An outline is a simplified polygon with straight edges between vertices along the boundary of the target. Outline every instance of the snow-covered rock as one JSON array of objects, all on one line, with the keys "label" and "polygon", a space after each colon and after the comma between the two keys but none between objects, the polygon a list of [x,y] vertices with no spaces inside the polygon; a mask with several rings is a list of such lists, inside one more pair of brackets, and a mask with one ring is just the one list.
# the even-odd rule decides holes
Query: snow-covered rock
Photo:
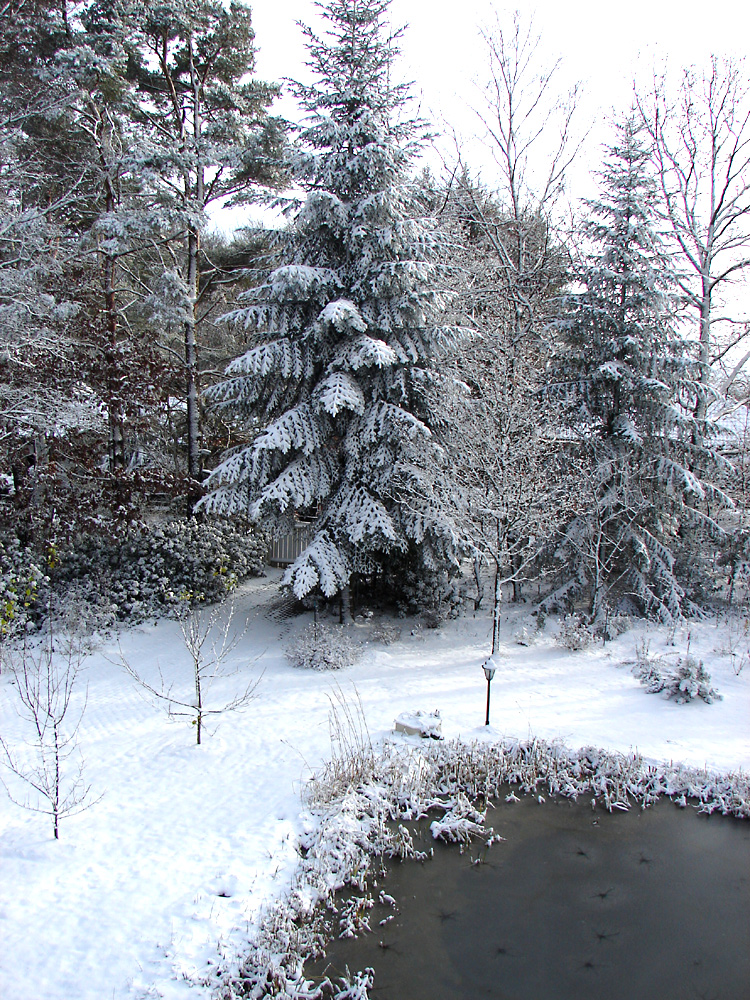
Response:
[{"label": "snow-covered rock", "polygon": [[418,735],[424,738],[442,739],[442,722],[439,711],[429,713],[418,711],[401,713],[394,722],[394,731],[408,735]]}]

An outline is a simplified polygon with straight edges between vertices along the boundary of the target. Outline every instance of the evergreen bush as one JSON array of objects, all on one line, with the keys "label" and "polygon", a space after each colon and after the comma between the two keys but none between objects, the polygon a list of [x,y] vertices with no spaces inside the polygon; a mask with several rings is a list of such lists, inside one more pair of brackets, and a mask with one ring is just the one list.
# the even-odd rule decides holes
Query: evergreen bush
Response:
[{"label": "evergreen bush", "polygon": [[117,619],[140,619],[174,609],[188,602],[213,602],[221,599],[241,581],[251,575],[260,575],[267,546],[265,537],[258,531],[245,532],[222,520],[199,522],[194,519],[170,521],[157,526],[132,528],[118,543],[98,536],[85,536],[59,554],[59,563],[53,574],[52,585],[60,593],[72,592],[95,603],[106,601]]},{"label": "evergreen bush", "polygon": [[633,671],[649,693],[664,693],[665,697],[673,699],[679,704],[684,704],[698,697],[709,704],[722,699],[722,695],[711,686],[712,680],[703,663],[688,653],[678,658],[673,668],[664,657],[649,655],[647,642],[636,649],[637,659]]},{"label": "evergreen bush", "polygon": [[23,628],[29,620],[47,582],[45,572],[32,550],[21,546],[17,538],[10,536],[0,537],[0,639],[13,635]]}]

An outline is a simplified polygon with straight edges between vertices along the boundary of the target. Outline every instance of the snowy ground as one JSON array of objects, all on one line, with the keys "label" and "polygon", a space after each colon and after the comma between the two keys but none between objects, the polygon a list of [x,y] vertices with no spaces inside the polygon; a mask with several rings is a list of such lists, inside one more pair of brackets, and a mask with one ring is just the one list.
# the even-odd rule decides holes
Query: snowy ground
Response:
[{"label": "snowy ground", "polygon": [[[528,648],[514,644],[513,635],[530,608],[510,609],[501,664],[492,686],[492,726],[483,726],[486,686],[480,666],[488,651],[489,622],[484,614],[452,621],[439,630],[418,630],[406,619],[401,640],[388,648],[371,642],[358,665],[335,675],[295,670],[287,664],[282,648],[308,619],[275,620],[277,571],[243,586],[236,603],[237,619],[250,627],[232,656],[239,670],[211,698],[239,690],[264,670],[255,698],[242,713],[222,716],[198,748],[187,720],[169,722],[116,663],[116,645],[109,643],[87,659],[83,686],[88,683],[88,703],[79,734],[92,794],[104,797],[89,810],[62,821],[60,841],[54,842],[47,818],[20,809],[0,790],[0,999],[5,1000],[117,1000],[140,997],[195,998],[188,979],[221,953],[243,949],[264,904],[287,889],[296,863],[295,839],[302,822],[301,790],[307,777],[329,754],[328,710],[334,685],[361,699],[372,739],[389,738],[398,713],[440,709],[445,737],[465,739],[536,736],[574,746],[593,745],[725,771],[750,768],[750,665],[736,676],[727,653],[727,631],[713,623],[690,623],[690,652],[702,658],[724,700],[709,706],[700,701],[681,706],[645,692],[623,661],[633,659],[636,640],[648,633],[651,652],[685,653],[688,629],[678,629],[671,648],[666,631],[641,625],[606,646],[572,654],[553,645],[557,622],[549,619],[542,642]],[[190,671],[177,624],[160,620],[122,633],[122,652],[142,674],[156,681],[159,670],[180,689],[190,692]],[[21,736],[10,676],[0,675],[0,732],[11,744]],[[353,628],[366,641],[371,626]]]}]

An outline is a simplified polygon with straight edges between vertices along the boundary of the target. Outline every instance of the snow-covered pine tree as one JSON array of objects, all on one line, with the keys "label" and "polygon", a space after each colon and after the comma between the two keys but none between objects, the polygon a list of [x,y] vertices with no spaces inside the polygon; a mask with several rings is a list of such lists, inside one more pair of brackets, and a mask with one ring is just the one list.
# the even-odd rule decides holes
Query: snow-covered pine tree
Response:
[{"label": "snow-covered pine tree", "polygon": [[583,477],[587,512],[569,523],[558,553],[565,563],[567,579],[549,599],[550,605],[588,592],[592,621],[602,615],[608,594],[629,595],[644,613],[669,621],[681,615],[688,604],[675,556],[697,529],[721,533],[710,513],[729,501],[717,483],[720,462],[704,443],[712,439],[712,429],[705,420],[695,420],[697,395],[705,391],[691,346],[679,335],[679,309],[675,277],[656,228],[655,183],[649,168],[649,150],[633,115],[621,122],[601,173],[601,199],[587,203],[591,214],[584,230],[591,248],[581,275],[581,292],[570,296],[562,327],[562,344],[553,381],[567,402],[567,419],[575,434],[575,447],[587,457],[588,474]]},{"label": "snow-covered pine tree", "polygon": [[[280,130],[266,111],[276,89],[247,78],[253,67],[254,47],[249,8],[203,0],[176,0],[151,6],[129,0],[12,0],[0,24],[0,332],[0,422],[4,427],[0,464],[14,474],[14,520],[44,514],[60,533],[94,523],[106,508],[127,520],[150,493],[176,490],[184,481],[181,446],[187,439],[191,479],[199,479],[200,451],[197,397],[199,371],[198,340],[207,341],[205,319],[214,307],[201,240],[207,206],[213,201],[247,198],[278,171]],[[191,434],[182,433],[183,408],[170,403],[185,392]],[[166,341],[171,334],[185,341],[185,363],[178,369],[179,355]],[[50,539],[36,526],[23,533],[49,545]],[[219,345],[222,363],[237,352]],[[162,446],[173,439],[173,456]],[[102,463],[102,443],[110,460]]]},{"label": "snow-covered pine tree", "polygon": [[225,207],[253,200],[261,186],[277,184],[283,139],[280,122],[267,111],[279,88],[250,77],[255,67],[254,34],[249,7],[239,0],[226,4],[218,0],[165,0],[152,6],[125,0],[126,18],[138,38],[129,51],[130,67],[142,95],[134,118],[143,133],[138,166],[143,176],[160,195],[170,221],[173,268],[168,269],[151,300],[159,321],[169,326],[178,325],[183,331],[188,474],[193,483],[193,501],[202,473],[199,386],[199,330],[202,317],[201,244],[209,207],[218,203]]},{"label": "snow-covered pine tree", "polygon": [[346,588],[353,573],[377,574],[408,552],[432,570],[455,562],[455,539],[445,523],[425,506],[417,511],[398,502],[398,485],[411,475],[408,458],[413,449],[434,448],[426,389],[439,378],[434,357],[458,332],[434,325],[444,299],[439,287],[438,240],[420,214],[418,193],[408,174],[421,136],[421,123],[406,117],[407,87],[391,83],[390,72],[400,31],[390,32],[385,21],[390,0],[332,0],[321,6],[330,28],[324,41],[305,27],[310,65],[317,79],[311,86],[296,85],[296,94],[308,116],[300,132],[293,172],[306,194],[279,265],[264,284],[248,293],[231,318],[256,333],[252,348],[227,368],[227,380],[208,392],[213,404],[258,430],[250,444],[229,455],[210,477],[205,509],[219,514],[247,516],[284,531],[299,511],[317,515],[314,537],[283,579],[299,598],[317,588],[328,597]]}]

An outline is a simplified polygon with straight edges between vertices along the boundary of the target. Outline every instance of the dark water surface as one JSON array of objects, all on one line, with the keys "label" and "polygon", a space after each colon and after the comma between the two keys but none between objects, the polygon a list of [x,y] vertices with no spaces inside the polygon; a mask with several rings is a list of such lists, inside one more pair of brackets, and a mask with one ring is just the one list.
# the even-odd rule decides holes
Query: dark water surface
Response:
[{"label": "dark water surface", "polygon": [[[487,820],[506,841],[494,844],[481,865],[471,864],[483,852],[477,844],[464,851],[436,844],[434,858],[423,864],[409,862],[395,865],[372,892],[383,890],[396,898],[397,909],[376,902],[370,921],[373,932],[353,941],[333,941],[325,960],[307,968],[311,977],[370,966],[375,970],[374,998],[401,1000],[653,1000],[750,1000],[750,822],[718,816],[701,816],[665,801],[645,811],[610,814],[585,802],[551,801],[541,805],[531,797],[489,812]],[[424,848],[433,844],[423,825]],[[394,918],[382,926],[378,922],[393,914]]]}]

